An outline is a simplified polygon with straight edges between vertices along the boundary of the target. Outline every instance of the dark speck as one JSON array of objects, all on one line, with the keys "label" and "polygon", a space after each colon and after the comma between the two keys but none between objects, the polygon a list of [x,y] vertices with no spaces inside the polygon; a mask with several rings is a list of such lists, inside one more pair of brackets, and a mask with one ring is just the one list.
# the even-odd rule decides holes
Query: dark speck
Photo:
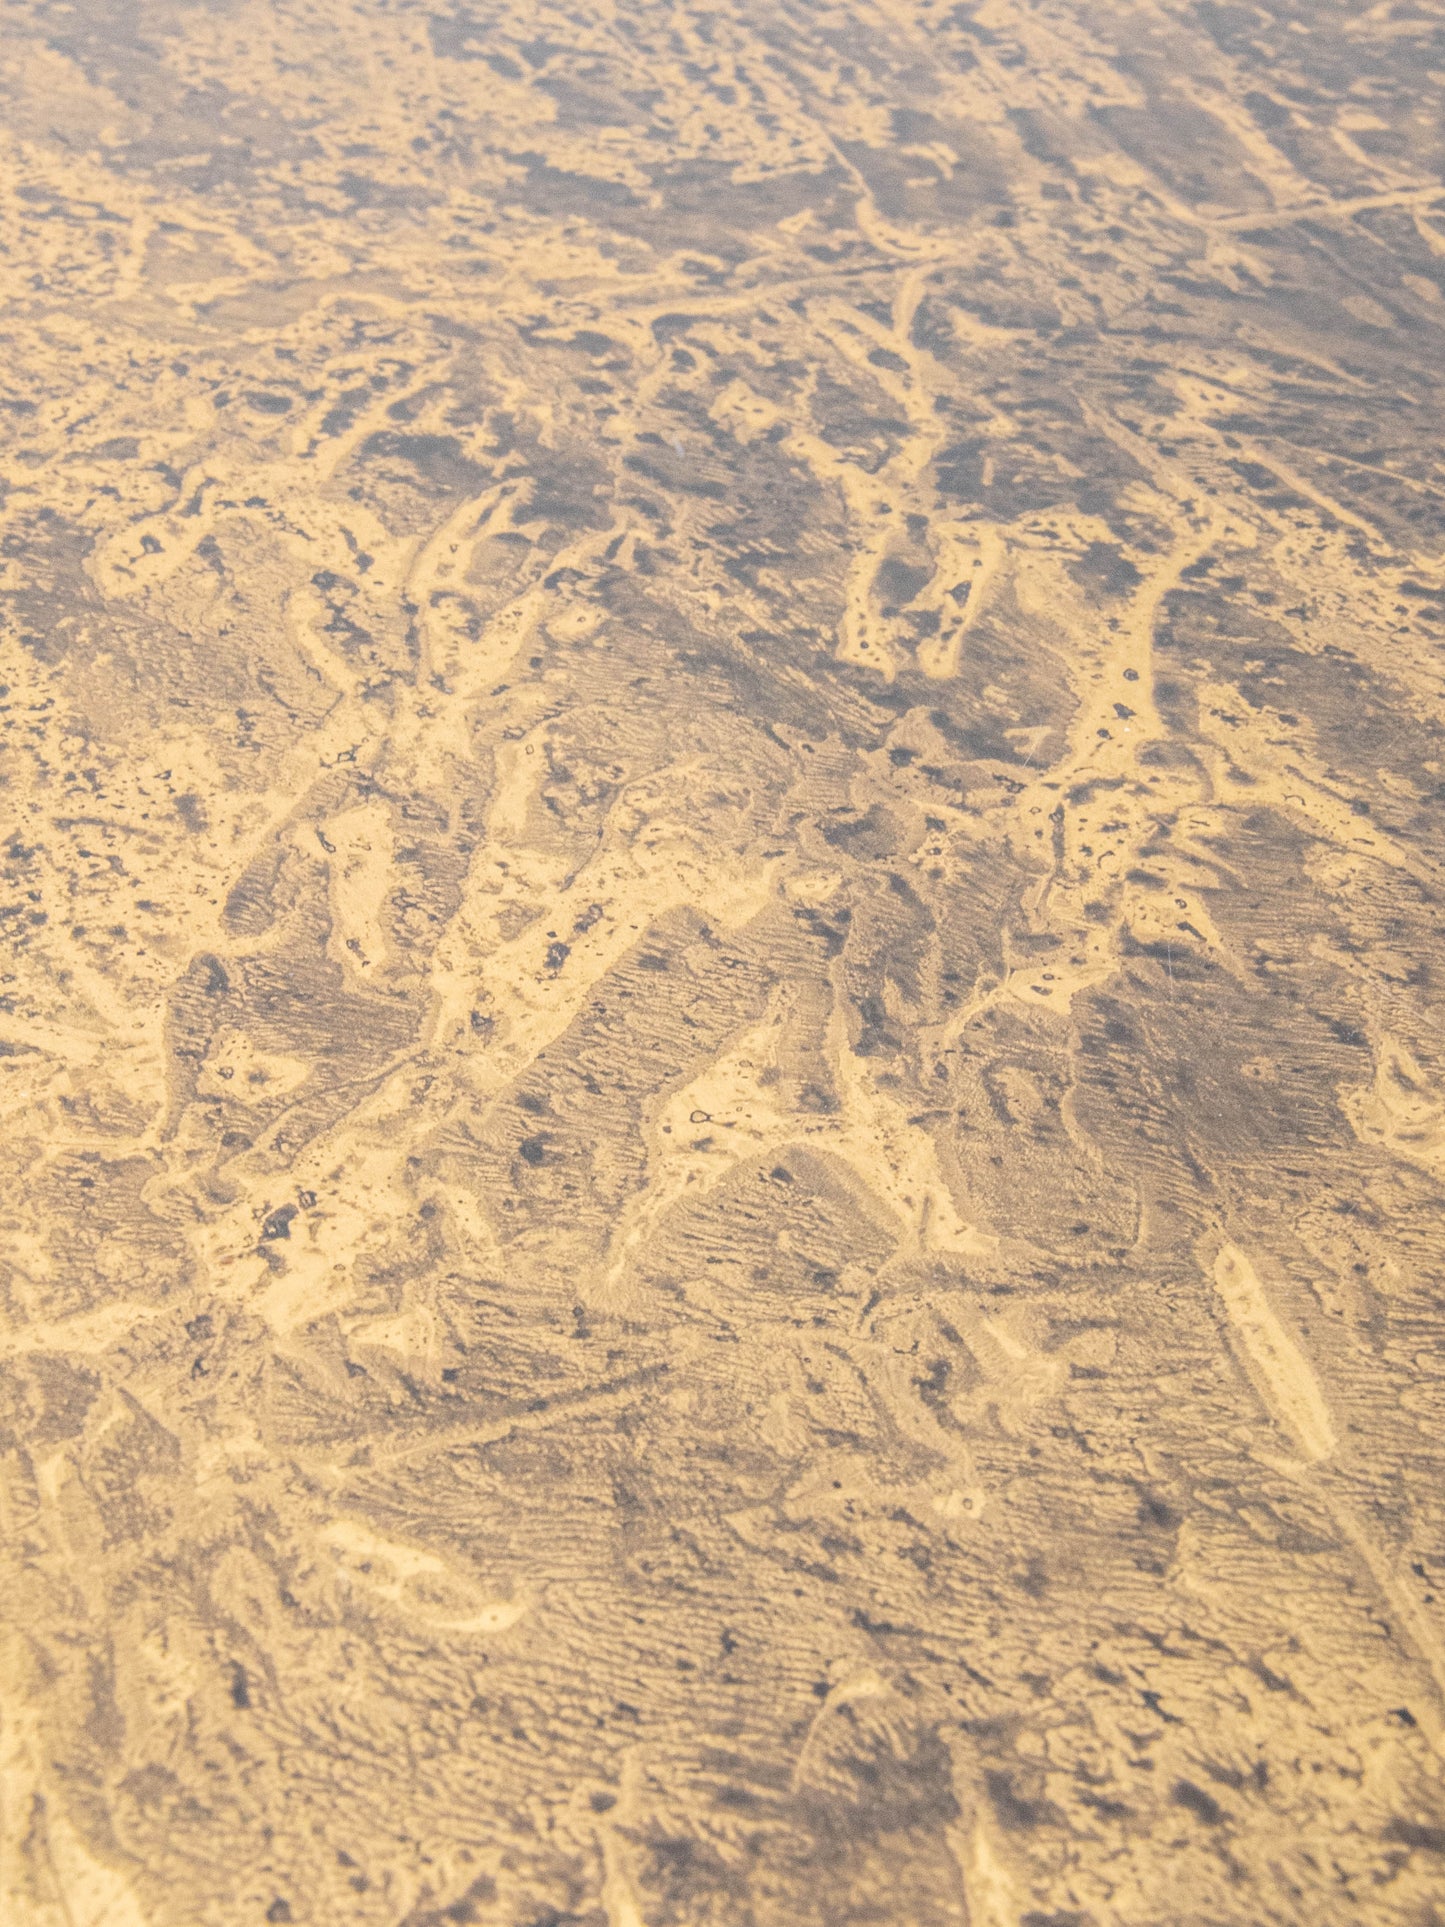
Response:
[{"label": "dark speck", "polygon": [[265,1218],[261,1235],[263,1240],[268,1241],[288,1240],[290,1235],[290,1224],[298,1214],[295,1206],[286,1204],[273,1211]]}]

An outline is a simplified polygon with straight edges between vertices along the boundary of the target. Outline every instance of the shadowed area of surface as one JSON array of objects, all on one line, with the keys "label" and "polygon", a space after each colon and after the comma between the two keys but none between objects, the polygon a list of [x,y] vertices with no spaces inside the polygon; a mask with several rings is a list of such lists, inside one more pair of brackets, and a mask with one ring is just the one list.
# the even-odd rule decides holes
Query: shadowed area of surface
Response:
[{"label": "shadowed area of surface", "polygon": [[1445,1213],[1445,463],[1444,17],[1434,5],[618,0],[574,9],[531,0],[12,0],[0,86],[0,667],[1,1916],[15,1927],[1374,1927],[1439,1927],[1445,1879]]}]

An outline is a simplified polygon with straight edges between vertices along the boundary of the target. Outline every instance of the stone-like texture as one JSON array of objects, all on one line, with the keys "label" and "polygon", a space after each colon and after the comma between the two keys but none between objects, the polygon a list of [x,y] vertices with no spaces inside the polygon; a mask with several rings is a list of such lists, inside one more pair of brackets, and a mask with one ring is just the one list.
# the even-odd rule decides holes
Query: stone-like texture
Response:
[{"label": "stone-like texture", "polygon": [[1429,1927],[1445,1914],[1444,1008],[1444,26],[1438,5],[862,1],[10,0],[3,30],[3,936],[0,970],[4,1826],[0,1916],[14,1927],[605,1927]]}]

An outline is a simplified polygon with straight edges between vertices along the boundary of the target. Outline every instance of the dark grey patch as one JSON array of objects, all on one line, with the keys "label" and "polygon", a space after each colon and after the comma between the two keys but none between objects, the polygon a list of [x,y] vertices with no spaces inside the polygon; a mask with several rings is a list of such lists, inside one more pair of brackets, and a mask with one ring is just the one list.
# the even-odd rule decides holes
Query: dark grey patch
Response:
[{"label": "dark grey patch", "polygon": [[1391,1820],[1385,1830],[1385,1839],[1404,1845],[1410,1849],[1437,1855],[1445,1855],[1445,1826],[1412,1822],[1398,1817]]},{"label": "dark grey patch", "polygon": [[94,1374],[59,1356],[38,1354],[28,1361],[27,1373],[30,1383],[30,1415],[25,1428],[25,1435],[39,1444],[53,1445],[79,1436],[83,1430],[88,1412],[101,1391],[101,1380]]},{"label": "dark grey patch", "polygon": [[409,435],[390,431],[381,431],[367,438],[359,450],[360,459],[381,463],[403,464],[403,478],[439,494],[477,494],[489,479],[487,471],[464,455],[459,441],[454,437],[430,434]]},{"label": "dark grey patch", "polygon": [[882,998],[875,995],[866,995],[857,1003],[862,1026],[854,1050],[858,1056],[894,1055],[903,1049],[903,1041],[892,1025]]},{"label": "dark grey patch", "polygon": [[880,566],[875,582],[876,591],[883,604],[899,608],[911,601],[931,580],[933,572],[930,566],[912,564],[898,558],[888,557]]},{"label": "dark grey patch", "polygon": [[1182,1807],[1210,1826],[1219,1826],[1224,1822],[1225,1814],[1217,1801],[1206,1791],[1188,1780],[1180,1779],[1171,1790],[1171,1799],[1175,1805]]},{"label": "dark grey patch", "polygon": [[[780,171],[760,180],[735,181],[733,167],[698,157],[657,169],[652,178],[665,203],[664,230],[675,246],[674,228],[680,216],[695,224],[699,219],[742,234],[777,226],[778,222],[807,210],[826,215],[838,205],[849,181],[843,168]],[[696,246],[696,225],[680,232]]]},{"label": "dark grey patch", "polygon": [[1140,585],[1142,578],[1138,570],[1116,545],[1094,541],[1071,566],[1071,574],[1082,584],[1098,593],[1114,596],[1127,595]]},{"label": "dark grey patch", "polygon": [[527,169],[524,181],[507,185],[500,197],[521,203],[534,213],[555,217],[587,216],[607,222],[619,210],[636,208],[639,204],[636,195],[624,183],[554,168],[535,152],[514,156]]},{"label": "dark grey patch", "polygon": [[98,600],[84,568],[94,539],[84,530],[46,507],[20,515],[0,539],[0,558],[17,563],[18,586],[4,590],[0,598],[12,611],[24,646],[31,655],[46,664],[60,662],[69,651],[87,614],[96,608]]},{"label": "dark grey patch", "polygon": [[496,30],[487,23],[475,20],[464,14],[448,16],[432,16],[427,23],[432,52],[439,58],[483,62],[502,77],[512,80],[521,80],[524,71],[496,42]]},{"label": "dark grey patch", "polygon": [[[497,1899],[496,1881],[485,1873],[476,1877],[456,1899],[439,1907],[419,1907],[408,1913],[400,1927],[473,1927],[483,1919],[482,1909]],[[553,1915],[560,1927],[564,1916]]]},{"label": "dark grey patch", "polygon": [[[964,226],[994,212],[1008,197],[1008,180],[985,141],[954,125],[948,136],[949,144],[967,153],[968,165],[948,172],[930,170],[915,154],[854,141],[839,142],[841,150],[867,182],[881,212],[890,220]],[[915,117],[932,123],[932,116]]]},{"label": "dark grey patch", "polygon": [[575,446],[561,450],[530,449],[528,466],[534,478],[530,506],[535,516],[564,529],[606,528],[611,520],[608,504],[609,472],[588,448]]},{"label": "dark grey patch", "polygon": [[884,804],[874,803],[861,815],[835,818],[820,825],[824,840],[833,847],[859,859],[874,860],[896,855],[908,845],[910,837],[904,818]]},{"label": "dark grey patch", "polygon": [[341,191],[356,207],[383,210],[413,210],[429,207],[443,197],[437,192],[420,186],[384,182],[351,172],[344,172],[337,183]]},{"label": "dark grey patch", "polygon": [[628,126],[643,118],[623,97],[601,85],[580,83],[565,76],[545,76],[535,83],[538,91],[550,95],[556,104],[558,124],[563,127]]},{"label": "dark grey patch", "polygon": [[1033,1832],[1057,1816],[1047,1801],[1023,1796],[1016,1788],[1013,1777],[1007,1772],[994,1769],[985,1773],[985,1787],[999,1821],[1007,1832]]},{"label": "dark grey patch", "polygon": [[223,917],[229,929],[242,936],[260,935],[271,926],[276,914],[275,892],[285,853],[279,840],[255,858],[228,893],[223,908]]},{"label": "dark grey patch", "polygon": [[297,1207],[287,1203],[268,1214],[264,1221],[261,1234],[262,1241],[288,1241],[290,1237],[290,1226],[298,1214]]}]

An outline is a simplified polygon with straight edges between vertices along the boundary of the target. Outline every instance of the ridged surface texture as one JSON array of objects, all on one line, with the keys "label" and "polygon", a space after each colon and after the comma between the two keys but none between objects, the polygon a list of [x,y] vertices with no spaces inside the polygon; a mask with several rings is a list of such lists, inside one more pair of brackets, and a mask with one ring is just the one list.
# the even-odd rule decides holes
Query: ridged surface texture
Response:
[{"label": "ridged surface texture", "polygon": [[1445,1922],[1445,114],[1445,12],[1428,0],[7,0],[0,39],[0,1921],[21,1927],[1436,1927]]}]

